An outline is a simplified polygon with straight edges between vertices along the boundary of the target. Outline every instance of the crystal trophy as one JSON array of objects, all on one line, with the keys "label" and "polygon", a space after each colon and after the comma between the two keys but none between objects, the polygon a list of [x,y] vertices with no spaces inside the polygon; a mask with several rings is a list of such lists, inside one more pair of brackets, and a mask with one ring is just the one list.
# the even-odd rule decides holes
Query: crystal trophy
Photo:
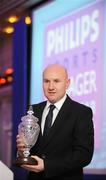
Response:
[{"label": "crystal trophy", "polygon": [[34,145],[36,142],[37,141],[40,130],[40,128],[37,122],[38,122],[38,118],[33,115],[34,114],[32,106],[30,106],[28,112],[27,110],[27,115],[22,117],[21,120],[22,122],[19,124],[18,129],[18,133],[21,138],[22,138],[25,145],[25,149],[23,153],[23,155],[17,155],[17,157],[15,161],[15,165],[18,166],[20,166],[24,164],[34,165],[37,164],[37,161],[33,158],[30,156],[30,150]]}]

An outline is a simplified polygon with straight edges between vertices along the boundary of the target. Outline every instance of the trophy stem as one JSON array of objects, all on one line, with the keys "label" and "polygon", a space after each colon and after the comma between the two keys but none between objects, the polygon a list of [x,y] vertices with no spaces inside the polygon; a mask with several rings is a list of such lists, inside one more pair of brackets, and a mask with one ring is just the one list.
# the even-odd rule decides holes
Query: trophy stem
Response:
[{"label": "trophy stem", "polygon": [[29,150],[30,152],[30,148],[26,147],[23,153],[24,157],[28,157],[30,154]]}]

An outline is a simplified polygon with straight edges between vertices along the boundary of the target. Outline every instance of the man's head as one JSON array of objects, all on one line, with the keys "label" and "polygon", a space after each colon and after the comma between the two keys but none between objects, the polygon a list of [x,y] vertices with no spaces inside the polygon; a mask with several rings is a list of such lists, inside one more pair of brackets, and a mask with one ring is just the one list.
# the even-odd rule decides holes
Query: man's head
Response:
[{"label": "man's head", "polygon": [[43,75],[43,87],[44,93],[46,97],[51,103],[55,103],[61,99],[65,94],[68,87],[70,83],[70,79],[69,81],[67,71],[64,66],[57,64],[53,64],[49,66],[44,70]]}]

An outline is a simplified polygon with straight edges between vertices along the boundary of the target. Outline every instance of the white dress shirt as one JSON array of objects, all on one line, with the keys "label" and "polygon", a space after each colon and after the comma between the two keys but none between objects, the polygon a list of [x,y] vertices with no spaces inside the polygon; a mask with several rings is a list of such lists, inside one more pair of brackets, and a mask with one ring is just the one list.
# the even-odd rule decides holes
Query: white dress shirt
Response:
[{"label": "white dress shirt", "polygon": [[[61,107],[66,99],[67,96],[66,93],[62,99],[55,103],[54,104],[56,108],[53,110],[53,113],[52,126],[54,122],[58,113],[61,108]],[[49,107],[51,103],[48,101],[47,102],[47,103],[45,107],[42,115],[41,128],[42,134],[43,134],[45,122],[46,117],[49,111]]]}]

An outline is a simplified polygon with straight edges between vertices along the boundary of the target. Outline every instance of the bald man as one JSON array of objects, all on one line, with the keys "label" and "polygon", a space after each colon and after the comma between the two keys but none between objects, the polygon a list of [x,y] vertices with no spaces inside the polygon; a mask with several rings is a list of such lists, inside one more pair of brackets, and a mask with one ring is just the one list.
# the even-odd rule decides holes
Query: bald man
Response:
[{"label": "bald man", "polygon": [[[49,66],[44,70],[43,75],[43,88],[45,96],[48,100],[37,104],[33,105],[34,113],[35,111],[35,116],[39,118],[39,122],[41,129],[37,142],[31,150],[32,157],[38,161],[38,165],[23,165],[22,167],[29,171],[28,176],[28,180],[37,180],[41,179],[50,180],[56,180],[57,178],[63,180],[83,180],[83,168],[88,165],[91,161],[93,155],[94,145],[94,131],[92,117],[92,112],[91,108],[74,101],[66,94],[66,91],[69,86],[70,82],[67,71],[62,65],[54,64]],[[49,111],[51,104],[55,106],[52,114],[53,114],[51,127],[45,138],[44,131],[45,127],[46,117]],[[23,153],[23,143],[18,134],[17,136],[17,148],[19,153]]]}]

